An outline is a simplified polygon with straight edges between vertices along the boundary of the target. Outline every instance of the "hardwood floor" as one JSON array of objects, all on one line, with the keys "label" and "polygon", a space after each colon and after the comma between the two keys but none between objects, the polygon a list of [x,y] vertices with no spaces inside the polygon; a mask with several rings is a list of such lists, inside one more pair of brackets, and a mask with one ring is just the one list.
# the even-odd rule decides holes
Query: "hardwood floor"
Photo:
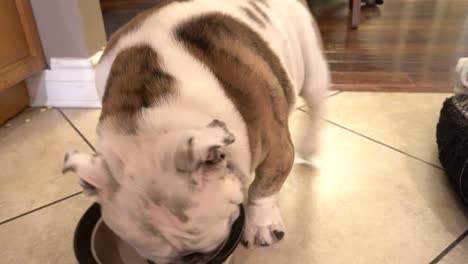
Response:
[{"label": "hardwood floor", "polygon": [[[332,71],[333,89],[350,91],[451,92],[453,88],[453,71],[459,57],[468,57],[468,0],[387,0],[383,6],[373,7],[363,6],[359,27],[356,31],[349,28],[349,17],[348,0],[309,0],[310,7],[317,19],[323,39],[328,60]],[[107,34],[110,34],[139,12],[162,0],[101,0]]]},{"label": "hardwood floor", "polygon": [[[327,55],[333,75],[334,88],[340,90],[439,92],[451,92],[453,85],[453,71],[459,57],[468,56],[468,1],[462,0],[392,0],[379,7],[363,7],[360,26],[358,30],[351,30],[345,25],[349,18],[348,9],[345,2],[333,1],[326,6],[320,6],[319,1],[311,1],[311,7],[319,22],[320,29],[322,33]],[[318,10],[313,10],[316,5]]]}]

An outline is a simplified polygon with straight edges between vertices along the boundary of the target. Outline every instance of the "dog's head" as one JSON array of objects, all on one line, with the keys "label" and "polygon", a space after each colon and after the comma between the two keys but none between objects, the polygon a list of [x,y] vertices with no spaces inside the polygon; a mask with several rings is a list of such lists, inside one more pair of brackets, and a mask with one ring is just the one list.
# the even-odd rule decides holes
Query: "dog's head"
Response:
[{"label": "dog's head", "polygon": [[101,204],[103,219],[114,232],[131,245],[144,257],[158,263],[175,262],[184,255],[196,252],[206,253],[216,249],[228,236],[231,224],[238,214],[238,205],[243,201],[243,196],[240,171],[236,169],[235,161],[231,160],[229,148],[235,139],[222,121],[214,120],[209,125],[196,129],[157,133],[141,133],[133,135],[121,135],[100,130],[100,138],[96,154],[92,155],[73,151],[65,155],[64,172],[73,171],[80,177],[80,183],[87,194],[96,196],[97,201]]}]

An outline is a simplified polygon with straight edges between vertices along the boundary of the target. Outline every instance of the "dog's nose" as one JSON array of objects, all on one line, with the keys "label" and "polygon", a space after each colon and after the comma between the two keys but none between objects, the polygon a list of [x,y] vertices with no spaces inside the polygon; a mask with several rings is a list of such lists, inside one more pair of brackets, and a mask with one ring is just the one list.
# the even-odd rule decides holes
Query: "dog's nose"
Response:
[{"label": "dog's nose", "polygon": [[62,173],[64,174],[70,171],[76,171],[76,167],[69,164],[68,163],[69,160],[71,155],[78,152],[75,150],[71,151],[70,151],[66,153],[65,153],[63,166]]},{"label": "dog's nose", "polygon": [[66,164],[69,158],[70,154],[68,151],[65,155],[64,160],[64,164]]}]

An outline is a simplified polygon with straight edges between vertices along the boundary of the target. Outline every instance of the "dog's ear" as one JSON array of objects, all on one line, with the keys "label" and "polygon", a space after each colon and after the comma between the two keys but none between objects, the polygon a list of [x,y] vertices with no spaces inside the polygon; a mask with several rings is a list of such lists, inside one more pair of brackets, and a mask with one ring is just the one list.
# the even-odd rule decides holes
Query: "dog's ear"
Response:
[{"label": "dog's ear", "polygon": [[106,163],[102,157],[96,154],[92,155],[85,153],[74,151],[72,151],[65,154],[63,169],[63,173],[72,172],[76,173],[80,178],[80,184],[83,188],[84,192],[89,195],[95,195],[105,187],[106,182],[109,177],[109,170]]},{"label": "dog's ear", "polygon": [[192,172],[204,165],[215,165],[225,160],[226,156],[226,151],[225,146],[232,144],[235,140],[234,135],[229,131],[224,123],[218,120],[215,120],[206,127],[196,131],[185,137],[183,137],[177,148],[175,156],[175,164],[178,171],[187,172]]}]

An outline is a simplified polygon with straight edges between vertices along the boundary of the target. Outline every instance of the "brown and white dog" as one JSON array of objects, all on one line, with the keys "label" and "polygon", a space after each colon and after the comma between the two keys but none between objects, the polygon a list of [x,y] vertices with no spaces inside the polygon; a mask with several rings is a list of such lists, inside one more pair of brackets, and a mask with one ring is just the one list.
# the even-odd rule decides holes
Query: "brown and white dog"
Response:
[{"label": "brown and white dog", "polygon": [[[96,154],[92,155],[73,151],[66,154],[64,171],[72,170],[80,176],[81,184],[87,193],[94,194],[101,205],[104,220],[112,230],[131,245],[144,257],[157,263],[176,263],[181,261],[181,256],[195,252],[212,252],[227,238],[233,220],[238,216],[238,204],[245,202],[247,218],[244,240],[247,245],[267,246],[281,240],[285,233],[282,219],[276,198],[292,167],[295,153],[288,125],[289,114],[295,109],[296,99],[301,95],[312,112],[301,142],[297,144],[297,151],[304,159],[313,154],[317,141],[318,119],[329,83],[329,71],[322,51],[320,38],[313,19],[303,0],[173,0],[163,1],[153,9],[139,15],[112,36],[97,67],[97,85],[102,97],[102,111],[97,131],[99,138]],[[248,199],[244,199],[244,189],[248,176],[256,174],[248,190]]]}]

